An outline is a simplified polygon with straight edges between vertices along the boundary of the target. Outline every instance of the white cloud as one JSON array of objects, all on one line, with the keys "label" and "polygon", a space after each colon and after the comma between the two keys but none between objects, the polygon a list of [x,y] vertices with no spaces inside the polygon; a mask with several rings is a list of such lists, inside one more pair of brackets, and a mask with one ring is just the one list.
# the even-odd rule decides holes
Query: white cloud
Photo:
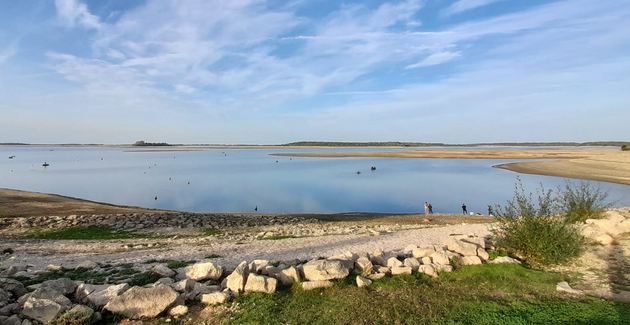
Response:
[{"label": "white cloud", "polygon": [[176,92],[182,93],[185,94],[191,94],[197,91],[196,90],[196,89],[190,86],[182,84],[179,84],[174,86]]},{"label": "white cloud", "polygon": [[97,29],[101,28],[101,24],[99,21],[99,17],[91,14],[89,12],[86,4],[77,2],[79,0],[55,0],[55,4],[57,9],[57,14],[60,19],[62,19],[65,24],[71,27],[78,25],[87,28]]},{"label": "white cloud", "polygon": [[17,50],[11,48],[5,51],[1,52],[0,53],[0,65],[7,61],[7,60],[13,56],[17,53]]},{"label": "white cloud", "polygon": [[432,54],[421,61],[415,64],[409,65],[404,68],[406,69],[411,69],[415,68],[422,67],[437,65],[450,61],[461,56],[461,52],[441,52]]},{"label": "white cloud", "polygon": [[464,12],[473,9],[491,4],[497,2],[505,0],[459,0],[441,12],[443,15],[448,16]]}]

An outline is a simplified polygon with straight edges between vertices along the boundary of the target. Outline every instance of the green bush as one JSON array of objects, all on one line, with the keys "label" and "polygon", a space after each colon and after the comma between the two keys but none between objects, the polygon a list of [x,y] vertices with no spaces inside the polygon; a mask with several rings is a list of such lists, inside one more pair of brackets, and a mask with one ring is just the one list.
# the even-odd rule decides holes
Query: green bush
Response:
[{"label": "green bush", "polygon": [[611,206],[605,203],[608,196],[608,192],[603,192],[599,186],[594,187],[587,181],[580,181],[579,185],[574,185],[567,180],[564,189],[558,187],[558,203],[560,208],[570,222],[583,222],[587,219],[596,219],[601,217],[601,211]]},{"label": "green bush", "polygon": [[622,144],[621,150],[624,151],[630,151],[630,146],[624,144],[623,146]]},{"label": "green bush", "polygon": [[545,191],[543,187],[537,190],[538,201],[535,205],[532,193],[526,194],[519,177],[517,179],[514,196],[505,207],[499,206],[495,207],[497,224],[492,231],[495,237],[498,248],[525,260],[531,265],[551,265],[565,263],[581,254],[584,248],[585,240],[581,235],[578,226],[568,218],[564,217],[561,205],[552,190]]}]

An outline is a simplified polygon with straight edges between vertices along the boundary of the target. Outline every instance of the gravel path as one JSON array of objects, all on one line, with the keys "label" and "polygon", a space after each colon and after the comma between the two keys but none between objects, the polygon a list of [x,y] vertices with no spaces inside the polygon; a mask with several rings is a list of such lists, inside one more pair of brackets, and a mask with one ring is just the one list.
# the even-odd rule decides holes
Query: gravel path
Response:
[{"label": "gravel path", "polygon": [[[297,259],[306,260],[323,256],[333,256],[349,251],[353,252],[398,251],[409,245],[442,244],[444,240],[453,234],[475,234],[481,236],[489,234],[488,224],[472,224],[408,230],[387,233],[383,233],[379,236],[357,235],[343,235],[296,238],[280,240],[255,240],[242,243],[233,243],[212,244],[204,238],[188,238],[163,240],[62,241],[14,241],[4,242],[2,246],[9,246],[15,250],[13,257],[0,263],[2,267],[17,263],[35,264],[35,269],[44,269],[48,264],[61,265],[69,268],[87,260],[102,263],[140,263],[152,260],[192,260],[199,261],[212,254],[222,256],[211,260],[227,268],[233,268],[244,260],[264,259],[274,261]],[[153,245],[158,242],[161,244],[157,247],[144,247],[149,244]],[[124,248],[128,244],[134,245],[139,248]]]}]

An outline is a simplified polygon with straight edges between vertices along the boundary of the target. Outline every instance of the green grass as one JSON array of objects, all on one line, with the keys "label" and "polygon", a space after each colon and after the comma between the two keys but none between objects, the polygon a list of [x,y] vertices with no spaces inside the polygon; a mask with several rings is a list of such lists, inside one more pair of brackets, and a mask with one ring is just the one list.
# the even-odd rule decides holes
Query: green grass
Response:
[{"label": "green grass", "polygon": [[285,239],[296,238],[295,236],[291,235],[280,235],[276,236],[271,236],[263,238],[258,239],[260,240],[281,240]]},{"label": "green grass", "polygon": [[3,248],[2,254],[13,254],[14,252],[15,251],[11,248],[5,248],[4,250]]},{"label": "green grass", "polygon": [[212,229],[205,229],[203,233],[203,236],[214,236],[222,234],[220,230]]},{"label": "green grass", "polygon": [[239,312],[222,316],[223,324],[526,324],[630,324],[630,304],[587,298],[573,300],[556,292],[555,287],[558,281],[566,280],[566,276],[528,269],[519,265],[484,265],[472,267],[463,267],[454,273],[445,273],[436,279],[420,274],[382,278],[367,288],[358,288],[355,284],[355,276],[336,281],[332,288],[303,291],[299,283],[279,290],[273,295],[255,294],[241,295],[232,302],[239,304]]},{"label": "green grass", "polygon": [[205,257],[207,259],[221,258],[222,256],[216,254],[212,254]]},{"label": "green grass", "polygon": [[142,234],[138,234],[129,232],[117,231],[109,227],[103,226],[88,226],[90,227],[78,228],[70,228],[48,231],[43,231],[38,228],[33,229],[32,233],[27,236],[31,238],[61,240],[72,240],[76,239],[85,240],[98,240],[121,239],[161,238],[164,238],[164,236]]}]

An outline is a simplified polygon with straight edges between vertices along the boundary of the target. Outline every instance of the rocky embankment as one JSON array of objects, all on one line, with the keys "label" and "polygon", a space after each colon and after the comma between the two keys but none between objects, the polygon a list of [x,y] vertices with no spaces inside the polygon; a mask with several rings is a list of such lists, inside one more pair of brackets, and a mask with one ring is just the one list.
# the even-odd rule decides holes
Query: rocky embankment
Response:
[{"label": "rocky embankment", "polygon": [[[29,266],[16,264],[3,271],[0,280],[0,324],[21,325],[46,323],[54,320],[76,318],[90,319],[95,322],[102,318],[102,312],[121,313],[132,319],[156,317],[162,315],[180,317],[188,313],[188,304],[197,303],[208,305],[222,304],[239,295],[254,292],[273,294],[279,286],[290,286],[297,282],[306,290],[333,286],[331,280],[340,279],[356,274],[357,287],[370,286],[373,281],[385,277],[419,272],[435,278],[442,272],[451,272],[454,268],[465,265],[478,265],[484,262],[497,263],[519,263],[514,259],[503,257],[490,261],[486,250],[492,244],[483,237],[461,236],[447,239],[442,245],[408,246],[403,250],[387,252],[359,253],[348,252],[337,256],[307,261],[291,260],[274,262],[266,260],[242,261],[234,270],[227,270],[223,267],[209,262],[192,264],[182,268],[172,269],[161,263],[152,264],[146,274],[158,281],[141,286],[130,286],[131,279],[120,279],[108,284],[108,277],[100,283],[93,281],[89,283],[62,278],[24,287],[22,283],[10,277],[29,275],[32,277],[62,270],[59,266],[49,265],[46,270],[28,270]],[[77,267],[78,271],[107,272],[107,267],[93,262],[87,262]]]}]

